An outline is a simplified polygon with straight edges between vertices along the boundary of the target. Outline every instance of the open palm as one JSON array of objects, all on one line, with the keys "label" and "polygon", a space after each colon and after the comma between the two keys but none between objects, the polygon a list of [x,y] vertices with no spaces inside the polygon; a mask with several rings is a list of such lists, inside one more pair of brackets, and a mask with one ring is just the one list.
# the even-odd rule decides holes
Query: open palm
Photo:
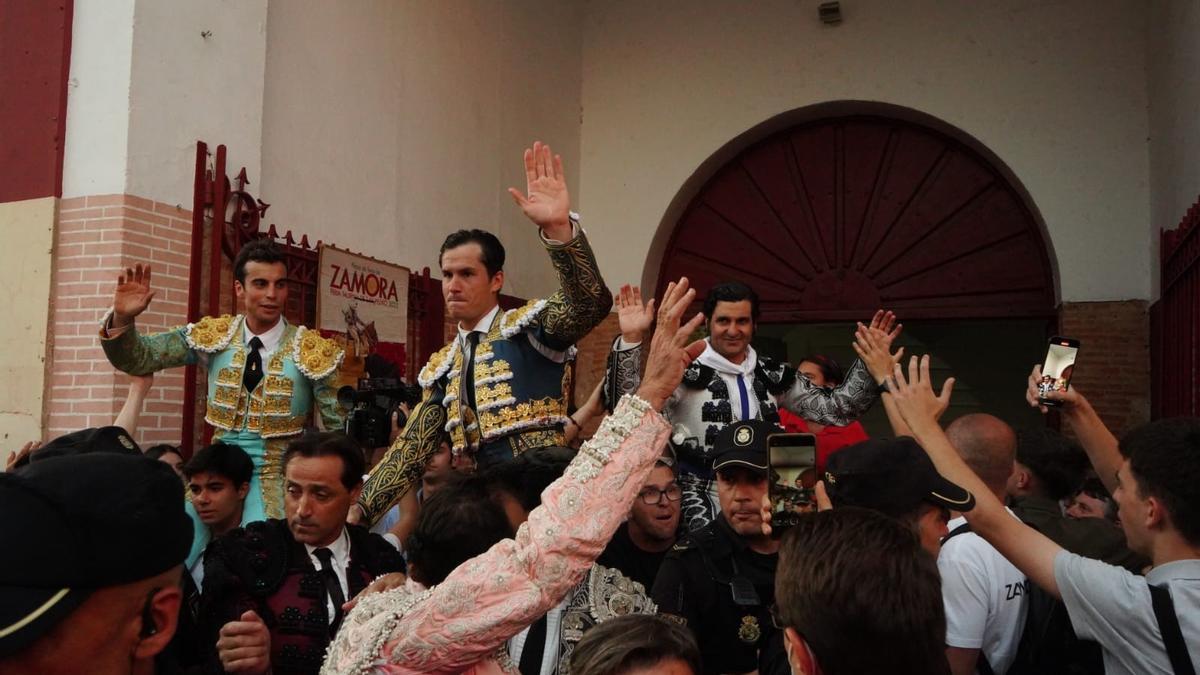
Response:
[{"label": "open palm", "polygon": [[527,182],[526,195],[513,188],[509,188],[509,192],[528,218],[544,231],[567,226],[569,216],[570,200],[564,176],[561,157],[553,154],[548,146],[536,141],[533,148],[525,150],[524,159]]},{"label": "open palm", "polygon": [[155,293],[150,287],[151,275],[150,265],[137,264],[134,268],[127,268],[118,278],[117,287],[114,294],[113,305],[114,313],[121,319],[131,319],[142,313],[149,305]]},{"label": "open palm", "polygon": [[654,303],[653,299],[643,305],[640,288],[626,283],[614,297],[614,303],[618,312],[619,327],[623,337],[639,342],[649,329],[654,317]]}]

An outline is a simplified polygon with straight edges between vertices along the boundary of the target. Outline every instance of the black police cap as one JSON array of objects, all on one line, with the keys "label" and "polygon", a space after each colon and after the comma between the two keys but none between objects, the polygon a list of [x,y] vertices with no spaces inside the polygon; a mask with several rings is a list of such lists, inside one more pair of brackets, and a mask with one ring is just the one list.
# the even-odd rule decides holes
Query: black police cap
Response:
[{"label": "black police cap", "polygon": [[15,654],[51,629],[81,603],[93,590],[143,580],[182,564],[191,548],[193,525],[184,508],[184,497],[179,479],[166,464],[138,455],[115,452],[91,452],[47,457],[39,452],[32,463],[16,473],[0,474],[0,558],[0,657]]},{"label": "black police cap", "polygon": [[824,479],[826,490],[835,507],[843,505],[859,506],[876,510],[894,518],[910,513],[923,502],[944,506],[952,510],[967,511],[974,507],[974,498],[968,491],[944,478],[937,471],[926,453],[912,438],[902,437],[895,439],[873,439],[850,446],[832,454],[827,461]]}]

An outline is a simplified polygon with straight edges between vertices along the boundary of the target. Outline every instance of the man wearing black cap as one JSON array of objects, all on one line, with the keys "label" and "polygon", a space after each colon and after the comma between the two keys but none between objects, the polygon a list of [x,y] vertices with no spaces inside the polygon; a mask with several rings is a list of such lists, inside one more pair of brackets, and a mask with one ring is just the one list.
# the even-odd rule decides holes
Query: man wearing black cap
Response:
[{"label": "man wearing black cap", "polygon": [[941,476],[920,446],[908,436],[895,439],[874,439],[851,446],[830,457],[824,477],[826,491],[835,508],[846,505],[872,509],[910,525],[917,533],[923,547],[936,557],[940,550],[941,539],[947,535],[950,510],[967,511],[975,504],[971,493]]},{"label": "man wearing black cap", "polygon": [[774,581],[779,542],[762,534],[761,506],[768,489],[767,436],[783,431],[776,425],[760,420],[738,421],[724,428],[714,441],[714,463],[721,514],[709,524],[687,536],[672,548],[663,562],[651,593],[660,612],[681,620],[692,630],[701,646],[704,673],[747,673],[758,667],[758,651],[773,630],[768,610],[774,599]]},{"label": "man wearing black cap", "polygon": [[0,475],[0,587],[0,673],[150,673],[156,671],[156,660],[174,636],[180,609],[183,562],[192,540],[192,524],[184,509],[178,477],[163,463],[139,456],[130,440],[131,453],[95,452],[115,435],[88,430],[90,435],[75,445],[88,445],[86,455],[54,443],[15,473]]}]

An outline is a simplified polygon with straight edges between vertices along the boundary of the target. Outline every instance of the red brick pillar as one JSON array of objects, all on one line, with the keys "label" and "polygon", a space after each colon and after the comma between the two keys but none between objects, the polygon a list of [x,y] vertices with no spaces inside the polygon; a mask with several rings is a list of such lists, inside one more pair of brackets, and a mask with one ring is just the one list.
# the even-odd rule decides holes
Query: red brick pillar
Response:
[{"label": "red brick pillar", "polygon": [[1150,373],[1148,304],[1141,300],[1064,303],[1060,309],[1060,334],[1080,340],[1081,345],[1071,384],[1084,394],[1110,429],[1119,437],[1131,429],[1150,420]]},{"label": "red brick pillar", "polygon": [[[140,262],[153,265],[152,286],[157,292],[148,311],[138,318],[138,329],[144,333],[160,331],[186,322],[191,222],[191,211],[130,195],[113,194],[72,198],[60,201],[51,294],[51,358],[46,396],[47,439],[80,429],[112,424],[126,397],[128,378],[112,369],[98,343],[99,322],[109,307],[119,270]],[[140,444],[179,443],[182,423],[183,369],[175,369],[156,374],[135,436]]]}]

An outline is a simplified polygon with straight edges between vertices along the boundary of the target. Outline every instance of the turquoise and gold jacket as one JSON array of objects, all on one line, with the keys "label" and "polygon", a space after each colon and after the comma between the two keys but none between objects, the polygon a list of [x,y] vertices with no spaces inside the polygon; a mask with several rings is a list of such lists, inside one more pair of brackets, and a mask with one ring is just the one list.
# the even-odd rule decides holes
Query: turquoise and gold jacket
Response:
[{"label": "turquoise and gold jacket", "polygon": [[522,307],[497,313],[489,329],[476,347],[473,367],[475,408],[474,415],[459,401],[463,380],[463,351],[456,338],[431,357],[418,376],[424,399],[412,410],[405,428],[367,479],[358,503],[373,523],[420,478],[444,431],[449,433],[453,452],[473,451],[479,459],[516,456],[528,448],[564,444],[563,430],[572,383],[569,365],[575,355],[574,344],[608,316],[613,298],[604,283],[583,230],[571,241],[561,245],[543,240],[559,278],[561,288],[548,299],[530,301]]},{"label": "turquoise and gold jacket", "polygon": [[141,336],[132,325],[114,337],[100,339],[103,350],[114,367],[132,375],[143,375],[165,369],[198,363],[203,358],[207,363],[207,399],[205,420],[216,429],[228,432],[249,432],[265,439],[293,436],[303,432],[308,414],[316,407],[326,430],[342,429],[344,414],[337,403],[334,376],[344,354],[337,344],[302,326],[287,325],[278,347],[264,364],[264,376],[254,391],[247,393],[242,383],[247,353],[243,338],[244,317],[224,315],[219,317],[206,317],[197,322],[156,334]]}]

